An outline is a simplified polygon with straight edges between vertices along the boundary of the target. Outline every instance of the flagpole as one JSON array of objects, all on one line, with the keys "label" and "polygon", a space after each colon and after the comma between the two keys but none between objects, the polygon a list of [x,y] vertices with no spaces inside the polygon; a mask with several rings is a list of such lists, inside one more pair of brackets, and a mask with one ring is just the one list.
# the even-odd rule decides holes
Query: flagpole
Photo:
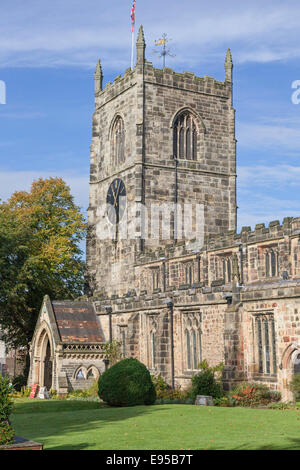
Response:
[{"label": "flagpole", "polygon": [[134,66],[134,42],[135,36],[134,32],[135,26],[135,1],[137,0],[133,0],[133,5],[131,13],[132,25],[132,40],[131,57],[131,70],[133,70]]},{"label": "flagpole", "polygon": [[134,28],[132,31],[132,43],[131,58],[131,70],[133,70],[134,66],[134,35],[135,37],[134,32]]}]

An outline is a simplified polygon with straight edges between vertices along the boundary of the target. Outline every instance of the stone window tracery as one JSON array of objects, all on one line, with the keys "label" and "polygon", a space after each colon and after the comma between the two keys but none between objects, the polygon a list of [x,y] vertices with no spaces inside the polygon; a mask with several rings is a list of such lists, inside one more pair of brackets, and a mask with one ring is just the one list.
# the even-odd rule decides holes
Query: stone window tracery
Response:
[{"label": "stone window tracery", "polygon": [[199,364],[202,360],[202,342],[201,319],[201,313],[196,313],[194,314],[185,314],[184,322],[185,352],[186,350],[185,365],[187,370],[196,370]]},{"label": "stone window tracery", "polygon": [[277,251],[272,248],[270,248],[266,250],[265,255],[265,267],[266,277],[274,277],[278,276],[278,255]]},{"label": "stone window tracery", "polygon": [[125,326],[120,326],[120,334],[121,350],[123,358],[127,357],[126,356],[126,337],[127,325],[123,325]]},{"label": "stone window tracery", "polygon": [[149,319],[149,357],[149,361],[150,369],[155,369],[156,365],[156,337],[158,326],[157,321],[155,317],[150,316]]},{"label": "stone window tracery", "polygon": [[193,160],[197,160],[197,141],[198,143],[197,128],[195,119],[190,112],[186,111],[182,111],[177,118],[174,124],[173,133],[174,156],[179,159]]},{"label": "stone window tracery", "polygon": [[224,282],[226,283],[230,283],[232,279],[232,267],[231,258],[229,257],[227,257],[223,259],[223,274]]},{"label": "stone window tracery", "polygon": [[185,270],[185,284],[192,285],[193,281],[193,264],[191,263],[186,263]]},{"label": "stone window tracery", "polygon": [[264,374],[268,375],[277,373],[276,341],[275,336],[275,327],[274,316],[271,312],[267,314],[256,314],[254,320],[254,327],[255,349],[255,355],[257,367],[257,372],[260,374]]},{"label": "stone window tracery", "polygon": [[152,271],[152,285],[153,291],[157,289],[159,289],[160,281],[160,273],[159,268],[154,268]]}]

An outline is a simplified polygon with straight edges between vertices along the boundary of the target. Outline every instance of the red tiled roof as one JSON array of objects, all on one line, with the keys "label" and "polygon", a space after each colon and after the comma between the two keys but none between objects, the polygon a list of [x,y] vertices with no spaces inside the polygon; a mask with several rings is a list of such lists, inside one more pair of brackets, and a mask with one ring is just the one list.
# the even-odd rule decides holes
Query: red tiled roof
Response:
[{"label": "red tiled roof", "polygon": [[53,301],[52,304],[54,314],[62,342],[73,343],[91,343],[104,342],[104,337],[100,323],[95,313],[92,302]]}]

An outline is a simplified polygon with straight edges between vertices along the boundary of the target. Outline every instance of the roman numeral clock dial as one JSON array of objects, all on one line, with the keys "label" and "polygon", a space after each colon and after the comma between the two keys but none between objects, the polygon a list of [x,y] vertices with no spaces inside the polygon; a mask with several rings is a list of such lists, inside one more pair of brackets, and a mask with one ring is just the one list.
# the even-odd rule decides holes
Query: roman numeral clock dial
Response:
[{"label": "roman numeral clock dial", "polygon": [[124,214],[126,206],[126,190],[124,182],[121,179],[117,178],[113,180],[108,189],[106,203],[107,201],[107,215],[108,219],[112,224],[116,226],[116,239],[118,234],[118,225],[122,218]]}]

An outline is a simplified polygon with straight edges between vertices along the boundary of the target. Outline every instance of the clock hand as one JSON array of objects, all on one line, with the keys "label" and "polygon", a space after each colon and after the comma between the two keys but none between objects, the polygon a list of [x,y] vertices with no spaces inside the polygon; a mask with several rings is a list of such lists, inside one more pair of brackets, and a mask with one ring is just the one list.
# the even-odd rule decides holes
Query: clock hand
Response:
[{"label": "clock hand", "polygon": [[114,204],[114,208],[117,204],[117,198],[114,191],[113,186],[112,184],[111,188],[113,193],[114,201],[115,201]]},{"label": "clock hand", "polygon": [[121,181],[119,181],[119,185],[118,186],[116,198],[118,198],[120,188],[121,184]]}]

